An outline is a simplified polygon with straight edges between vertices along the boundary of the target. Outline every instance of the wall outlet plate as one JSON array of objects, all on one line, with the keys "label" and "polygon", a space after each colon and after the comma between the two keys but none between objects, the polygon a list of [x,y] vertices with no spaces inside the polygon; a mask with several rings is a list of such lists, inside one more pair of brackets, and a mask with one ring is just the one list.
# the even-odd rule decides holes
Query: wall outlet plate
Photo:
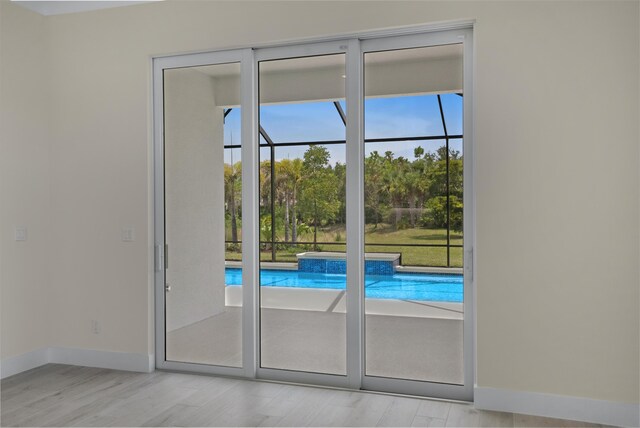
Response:
[{"label": "wall outlet plate", "polygon": [[133,227],[129,226],[127,227],[122,228],[121,233],[121,240],[124,242],[133,242],[135,239],[135,231]]},{"label": "wall outlet plate", "polygon": [[101,326],[98,320],[91,320],[91,329],[93,334],[99,334],[101,331]]},{"label": "wall outlet plate", "polygon": [[26,241],[27,239],[27,228],[23,226],[16,226],[14,231],[15,241]]}]

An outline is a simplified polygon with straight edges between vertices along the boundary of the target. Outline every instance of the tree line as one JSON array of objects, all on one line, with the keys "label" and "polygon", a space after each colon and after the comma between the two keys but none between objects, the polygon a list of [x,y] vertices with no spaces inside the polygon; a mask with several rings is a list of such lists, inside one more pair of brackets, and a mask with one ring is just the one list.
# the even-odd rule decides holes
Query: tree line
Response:
[{"label": "tree line", "polygon": [[[418,147],[414,149],[414,159],[408,159],[388,151],[383,154],[373,150],[365,159],[365,222],[376,229],[383,224],[396,230],[406,228],[447,228],[447,186],[449,195],[449,217],[451,230],[462,231],[463,156],[456,150],[448,150],[443,146],[433,153]],[[271,213],[271,160],[260,161],[260,196],[261,240],[271,241],[272,215],[275,215],[278,238],[291,243],[298,242],[300,234],[313,232],[315,243],[318,228],[334,224],[344,224],[346,220],[346,165],[342,163],[330,164],[330,152],[324,146],[309,146],[302,158],[284,159],[274,162],[274,205],[275,213]],[[241,162],[224,165],[225,195],[225,210],[232,241],[238,241],[238,230],[241,219]],[[449,166],[449,179],[447,184],[447,157]]]}]

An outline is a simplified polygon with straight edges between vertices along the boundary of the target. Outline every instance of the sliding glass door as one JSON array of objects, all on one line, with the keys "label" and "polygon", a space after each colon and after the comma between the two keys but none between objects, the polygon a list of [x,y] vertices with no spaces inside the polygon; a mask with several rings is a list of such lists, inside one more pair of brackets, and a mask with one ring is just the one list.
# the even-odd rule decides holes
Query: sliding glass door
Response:
[{"label": "sliding glass door", "polygon": [[242,252],[243,198],[241,110],[241,52],[226,52],[192,56],[186,61],[182,58],[163,58],[154,70],[156,125],[156,173],[159,167],[163,174],[156,174],[156,255],[156,337],[157,367],[200,371],[214,366],[219,374],[244,375],[243,322]]},{"label": "sliding glass door", "polygon": [[345,53],[258,61],[259,70],[260,196],[260,367],[346,376],[346,323],[345,310],[346,276],[345,123],[344,119],[345,85]]},{"label": "sliding glass door", "polygon": [[240,238],[242,219],[241,210],[240,131],[237,125],[239,114],[232,110],[238,104],[239,91],[226,88],[240,77],[240,63],[229,63],[196,67],[170,69],[164,71],[165,137],[164,145],[165,171],[166,309],[166,359],[172,361],[238,367],[242,367],[241,326],[242,301],[237,292],[242,284],[236,272],[241,266]]},{"label": "sliding glass door", "polygon": [[154,62],[156,257],[156,354],[158,367],[238,376],[464,399],[473,397],[472,254],[473,232],[470,118],[471,74],[470,29],[337,41],[158,58]]},{"label": "sliding glass door", "polygon": [[464,201],[463,188],[463,43],[456,43],[395,49],[372,42],[364,54],[365,204],[365,378],[374,378],[376,384],[396,388],[420,388],[421,383],[465,385],[465,320],[463,260]]}]

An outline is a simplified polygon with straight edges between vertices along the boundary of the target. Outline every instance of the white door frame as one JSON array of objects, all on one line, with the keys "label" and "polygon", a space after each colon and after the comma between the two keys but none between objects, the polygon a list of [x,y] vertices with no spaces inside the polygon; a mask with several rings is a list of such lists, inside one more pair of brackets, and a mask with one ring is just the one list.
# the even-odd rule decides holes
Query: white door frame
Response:
[{"label": "white door frame", "polygon": [[[214,374],[218,375],[325,385],[355,389],[366,389],[472,401],[475,376],[475,255],[473,250],[475,239],[475,210],[473,138],[474,132],[473,109],[473,22],[413,27],[326,38],[301,44],[293,43],[255,49],[250,48],[153,58],[153,91],[155,286],[156,368]],[[464,385],[458,385],[367,376],[364,371],[364,141],[363,119],[364,101],[363,78],[363,53],[375,51],[432,46],[463,42],[464,128],[464,274]],[[346,159],[349,168],[346,172],[347,212],[347,345],[346,349],[347,376],[320,374],[260,367],[259,249],[258,164],[259,145],[258,122],[258,61],[291,58],[336,53],[346,53],[346,100],[347,104]],[[163,69],[219,64],[230,62],[241,63],[242,176],[243,246],[242,368],[225,367],[200,364],[166,361],[165,347],[164,178],[164,160]]]}]

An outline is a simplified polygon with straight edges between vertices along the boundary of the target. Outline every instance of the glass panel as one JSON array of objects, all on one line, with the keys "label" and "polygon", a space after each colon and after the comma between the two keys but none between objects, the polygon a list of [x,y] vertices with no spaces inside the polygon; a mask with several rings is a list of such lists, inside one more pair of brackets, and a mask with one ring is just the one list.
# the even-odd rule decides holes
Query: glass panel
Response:
[{"label": "glass panel", "polygon": [[174,361],[237,367],[242,366],[241,329],[242,296],[241,283],[242,255],[241,251],[242,225],[241,195],[242,191],[241,157],[240,110],[234,109],[225,117],[225,112],[239,101],[239,91],[230,91],[225,82],[239,78],[241,65],[235,63],[200,67],[172,69],[164,71],[165,149],[165,232],[167,247],[166,281],[170,288],[166,293],[166,360]]},{"label": "glass panel", "polygon": [[290,142],[340,140],[345,140],[345,127],[336,108],[332,102],[310,102],[306,103],[293,103],[270,105],[262,105],[260,109],[260,123],[276,144]]},{"label": "glass panel", "polygon": [[[259,66],[260,90],[260,124],[269,137],[262,139],[260,182],[261,267],[260,271],[261,367],[346,375],[346,332],[345,303],[346,280],[345,245],[346,234],[345,215],[345,127],[333,102],[344,98],[344,54],[262,62]],[[278,143],[296,141],[301,144],[269,146],[269,140]],[[339,144],[309,144],[326,140],[340,140]]]},{"label": "glass panel", "polygon": [[365,133],[367,139],[427,136],[444,136],[444,130],[441,119],[437,98],[433,95],[421,95],[417,96],[388,97],[380,98],[368,98],[365,104],[365,116],[369,118],[365,123]]},{"label": "glass panel", "polygon": [[446,140],[428,140],[426,141],[403,141],[365,144],[365,243],[370,244],[382,244],[405,245],[402,255],[403,264],[411,266],[447,266],[446,248],[438,252],[429,247],[422,247],[418,245],[447,245],[446,210]]},{"label": "glass panel", "polygon": [[[436,47],[365,53],[365,338],[365,374],[371,376],[459,384],[463,383],[463,278],[461,269],[451,268],[462,265],[461,248],[448,248],[452,240],[461,245],[462,197],[461,139],[446,140],[437,94],[441,92],[461,92],[462,45],[449,45]],[[462,123],[461,110],[449,106],[443,111],[455,128]],[[411,136],[434,136],[438,139],[406,140]],[[388,138],[387,142],[370,142],[376,138]]]},{"label": "glass panel", "polygon": [[[449,139],[449,164],[450,220],[450,243],[453,245],[463,245],[463,139]],[[456,263],[453,263],[453,247],[451,259],[452,266],[458,267],[462,267],[461,255],[456,259]]]},{"label": "glass panel", "polygon": [[271,243],[275,232],[272,227],[272,206],[271,202],[272,198],[271,191],[271,169],[272,160],[271,149],[268,147],[261,147],[259,154],[259,180],[260,198],[259,205],[260,219],[259,223],[260,255],[260,259],[268,261],[272,260],[272,256],[275,251]]},{"label": "glass panel", "polygon": [[441,100],[447,128],[447,132],[449,136],[462,135],[463,123],[463,96],[456,94],[441,94]]},{"label": "glass panel", "polygon": [[390,253],[398,256],[398,264],[403,267],[415,267],[419,268],[426,267],[447,267],[447,259],[446,236],[440,238],[432,242],[443,241],[439,246],[403,245],[384,245],[384,240],[374,244],[375,239],[366,239],[366,253]]},{"label": "glass panel", "polygon": [[450,259],[451,267],[458,268],[462,268],[463,266],[463,248],[461,247],[456,247],[452,246],[450,249]]},{"label": "glass panel", "polygon": [[224,110],[224,143],[225,147],[232,146],[241,144],[239,139],[241,130],[241,113],[239,107],[235,107],[233,108],[228,108]]}]

